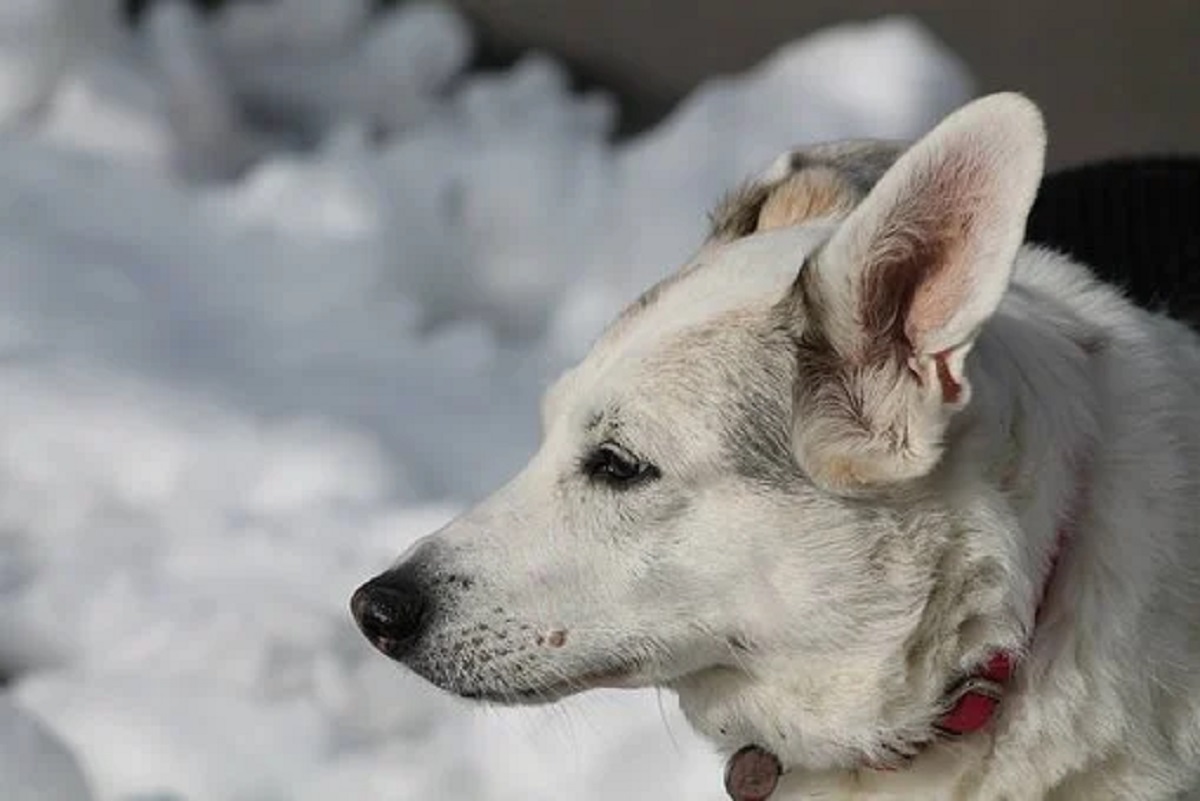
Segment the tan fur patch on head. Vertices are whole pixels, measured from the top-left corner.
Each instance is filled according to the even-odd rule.
[[[727,195],[710,216],[713,239],[728,241],[766,230],[795,226],[809,220],[850,212],[862,199],[866,191],[860,189],[834,166],[812,165],[804,167],[775,183],[750,183]]]
[[[719,241],[729,241],[752,234],[756,229],[759,214],[772,188],[769,184],[747,183],[724,196],[710,215],[711,237]]]
[[[773,188],[768,195],[759,212],[757,222],[757,230],[761,231],[797,225],[807,220],[839,214],[849,213],[860,199],[859,194],[831,167],[811,167],[791,176]]]
[[[855,140],[812,145],[785,153],[763,174],[726,195],[710,215],[710,238],[718,242],[731,241],[765,229],[793,226],[815,218],[848,212],[860,202],[906,148],[900,143],[875,140]]]

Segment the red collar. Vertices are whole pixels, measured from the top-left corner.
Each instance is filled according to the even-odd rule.
[[[991,721],[1015,671],[1017,656],[1005,650],[994,653],[968,676],[957,684],[947,696],[950,709],[933,724],[939,735],[950,739],[976,732],[986,727]],[[1041,619],[1048,591],[1056,575],[1061,557],[1074,532],[1081,509],[1086,484],[1080,481],[1080,487],[1057,531],[1056,543],[1046,579],[1043,584],[1035,615],[1035,626]]]
[[[1002,651],[995,653],[977,669],[956,684],[946,697],[949,710],[935,721],[934,728],[938,739],[952,739],[976,732],[988,726],[993,719],[1015,670],[1016,660],[1012,654]],[[775,755],[757,745],[744,746],[727,761],[725,776],[725,788],[732,801],[767,801],[773,793],[783,772],[783,766]],[[868,765],[872,770],[894,770],[892,765]]]
[[[946,697],[947,710],[933,725],[938,739],[952,739],[980,731],[991,723],[1015,672],[1017,661],[1016,653],[998,650],[968,675],[953,685]],[[747,745],[731,756],[726,765],[725,788],[732,801],[768,801],[785,769],[775,755],[757,745]],[[1035,625],[1041,618],[1048,591],[1054,580],[1062,554],[1075,532],[1087,498],[1087,481],[1081,478],[1067,511],[1058,525],[1055,548],[1035,613]],[[868,766],[874,769],[891,770],[892,766]]]
[[[989,659],[956,685],[946,697],[950,709],[935,722],[934,727],[940,736],[948,738],[958,737],[978,731],[986,727],[992,720],[1014,672],[1016,661],[1012,653],[1001,651],[993,654]]]

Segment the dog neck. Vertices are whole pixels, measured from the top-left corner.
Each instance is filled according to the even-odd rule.
[[[939,713],[935,718],[928,738],[916,743],[904,743],[896,749],[897,760],[884,762],[864,761],[860,768],[871,771],[893,771],[902,769],[934,743],[967,737],[990,728],[1019,668],[1022,654],[1029,652],[1063,557],[1073,541],[1088,500],[1091,468],[1086,446],[1078,445],[1090,440],[1086,423],[1074,434],[1075,450],[1063,456],[1061,452],[1055,454],[1056,467],[1044,463],[1021,447],[1022,434],[1018,430],[1024,409],[1034,410],[1014,397],[1006,415],[1004,455],[997,472],[1001,490],[1022,494],[1016,482],[1038,479],[1044,469],[1058,470],[1071,485],[1064,498],[1048,501],[1057,507],[1052,541],[1047,545],[1049,558],[1033,560],[1045,564],[1042,581],[1038,584],[1033,624],[1023,645],[1017,648],[998,648],[986,653],[970,671],[952,676],[938,705]],[[769,801],[781,778],[790,769],[776,755],[756,744],[749,744],[734,753],[726,763],[725,789],[733,801]]]
[[[953,681],[940,706],[945,711],[936,718],[931,739],[919,745],[925,747],[937,741],[958,739],[986,729],[993,721],[1018,666],[1019,654],[1009,650],[997,650],[967,675]],[[728,759],[725,772],[725,788],[732,801],[768,801],[773,794],[781,777],[787,770],[778,757],[760,746],[751,744],[743,747]],[[1089,483],[1086,477],[1086,466],[1080,466],[1074,496],[1061,516],[1056,533],[1056,544],[1038,601],[1036,620],[1040,621],[1046,598],[1055,578],[1062,555],[1073,539],[1079,515],[1086,504]],[[888,771],[900,769],[903,763],[866,763],[864,769]],[[918,752],[908,752],[903,761],[911,761]]]

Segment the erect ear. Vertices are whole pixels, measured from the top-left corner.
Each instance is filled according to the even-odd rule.
[[[1016,252],[1023,239],[1026,219],[1042,175],[1045,140],[1041,115],[1033,104],[1017,94],[996,94],[977,101],[952,114],[901,157],[827,244],[812,275],[829,310],[826,332],[842,354],[850,358],[901,355],[921,363],[944,359],[969,346],[982,324],[994,312],[1008,284]],[[953,377],[960,377],[961,364],[954,364]]]
[[[800,276],[796,287],[831,353],[831,366],[858,377],[842,388],[877,442],[905,443],[874,469],[851,469],[850,483],[911,476],[929,469],[936,460],[945,421],[970,398],[964,360],[982,325],[995,311],[1007,287],[1042,172],[1045,144],[1042,116],[1031,102],[1017,94],[996,94],[974,102],[953,113],[896,161]]]

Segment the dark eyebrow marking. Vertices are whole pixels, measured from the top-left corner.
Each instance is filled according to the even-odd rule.
[[[620,427],[620,407],[614,404],[591,414],[585,424],[585,431],[590,433],[602,428],[607,428],[614,431]]]

